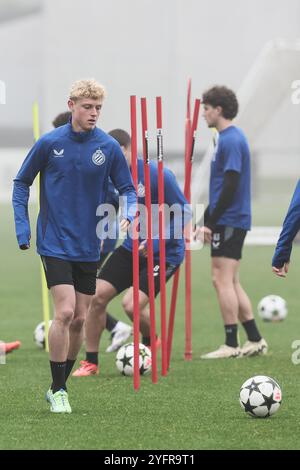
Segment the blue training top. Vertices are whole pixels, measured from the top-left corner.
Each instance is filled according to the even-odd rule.
[[[293,196],[286,216],[284,221],[283,226],[276,248],[273,258],[272,262],[272,266],[280,268],[285,264],[283,263],[289,262],[291,254],[292,248],[292,243],[295,237],[300,229],[300,179],[298,182]]]
[[[222,215],[218,221],[218,225],[224,225],[239,228],[250,231],[251,225],[250,176],[250,153],[247,140],[242,130],[234,126],[230,126],[219,133],[218,142],[214,152],[211,164],[210,184],[209,193],[209,212],[211,213],[216,205],[221,193],[224,181],[224,176],[226,172],[232,170],[240,173],[240,180],[232,202]]]
[[[185,251],[185,243],[183,233],[183,228],[190,220],[192,216],[191,208],[178,185],[174,174],[168,169],[164,167],[164,187],[165,209],[165,226],[166,248],[166,262],[174,265],[178,265],[183,262]],[[158,167],[157,162],[150,161],[151,203],[155,205],[152,210],[152,216],[153,226],[152,230],[154,259],[155,263],[159,261],[159,226],[158,222],[159,218],[158,203]],[[141,211],[140,204],[145,205],[144,166],[142,159],[138,159],[138,196],[139,210]],[[140,219],[140,229],[141,235],[139,239],[141,241],[146,240],[146,217],[145,213],[141,212]],[[127,250],[132,251],[132,238],[128,237],[124,240],[123,245]],[[173,205],[175,211],[169,218],[166,212],[167,205],[169,208]]]
[[[15,217],[16,232],[19,245],[29,244],[30,236],[30,227],[28,211],[29,188],[40,171],[40,210],[37,223],[37,250],[40,255],[50,256],[72,261],[98,261],[100,257],[100,242],[96,233],[96,226],[99,219],[96,214],[97,207],[107,200],[109,177],[120,194],[127,197],[127,206],[128,212],[122,215],[132,222],[136,203],[136,195],[129,169],[125,158],[117,141],[98,128],[85,132],[76,132],[72,129],[72,125],[68,123],[42,136],[32,148],[26,158],[14,181],[13,202]]]
[[[118,219],[117,215],[119,210],[119,193],[110,180],[109,179],[108,193],[106,203],[110,204],[114,207],[116,216],[114,221],[109,222],[113,224],[112,230],[115,232],[115,236],[111,238],[105,237],[103,241],[103,246],[101,251],[101,255],[105,255],[113,251],[114,251],[116,245],[118,240],[119,232],[119,228]]]

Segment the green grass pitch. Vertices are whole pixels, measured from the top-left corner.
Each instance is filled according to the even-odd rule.
[[[285,280],[276,278],[271,274],[270,263],[274,248],[260,247],[245,247],[241,273],[242,283],[249,294],[255,309],[258,302],[263,296],[273,293],[283,296],[288,301],[289,315],[281,324],[267,324],[258,320],[262,333],[270,345],[267,357],[211,361],[200,361],[199,355],[223,343],[223,331],[215,294],[210,279],[210,261],[208,249],[193,253],[193,361],[183,361],[184,341],[184,287],[181,281],[176,319],[173,355],[170,373],[165,379],[160,376],[158,385],[152,385],[150,376],[142,377],[140,392],[134,392],[131,379],[120,375],[114,364],[115,355],[105,353],[109,338],[106,332],[102,338],[101,351],[101,372],[97,378],[69,378],[68,387],[73,413],[69,415],[52,416],[44,399],[50,380],[50,374],[47,354],[36,347],[33,341],[33,331],[37,323],[42,320],[39,268],[39,260],[33,247],[29,252],[19,252],[15,238],[11,210],[1,205],[0,210],[1,219],[0,320],[0,339],[6,341],[17,339],[22,341],[22,348],[7,356],[7,365],[0,365],[0,414],[1,418],[0,449],[185,449],[299,449],[299,381],[300,367],[292,364],[292,342],[300,338],[299,295],[299,247],[295,247],[289,277]],[[248,378],[262,373],[275,378],[282,387],[283,401],[279,413],[268,419],[254,419],[243,413],[238,401],[240,385]],[[119,298],[110,305],[109,312],[126,321]],[[244,332],[240,329],[241,342],[245,340]],[[83,350],[79,358],[83,359]]]

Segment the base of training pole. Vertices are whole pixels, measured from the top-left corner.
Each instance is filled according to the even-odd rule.
[[[192,359],[192,352],[186,352],[184,355],[184,359],[187,361],[191,361]]]

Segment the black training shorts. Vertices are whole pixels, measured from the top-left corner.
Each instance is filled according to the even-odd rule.
[[[220,225],[213,230],[211,246],[211,257],[224,257],[239,260],[242,258],[242,250],[245,238],[247,231],[243,229]]]
[[[64,284],[73,285],[76,291],[88,295],[94,295],[96,288],[96,277],[98,262],[77,262],[69,261],[53,257],[41,256],[47,282],[48,289],[54,286]]]
[[[133,260],[132,251],[126,250],[123,246],[119,246],[113,253],[101,269],[97,277],[99,279],[107,281],[114,286],[118,293],[120,293],[133,285]],[[147,295],[149,295],[147,265],[147,259],[140,256],[139,260],[139,289]],[[154,274],[155,296],[160,292],[160,277],[159,273],[160,269],[159,264],[154,264]],[[175,273],[179,266],[166,263],[166,282]]]

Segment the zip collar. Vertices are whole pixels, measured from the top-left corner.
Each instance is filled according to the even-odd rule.
[[[68,132],[69,136],[74,140],[78,142],[85,142],[89,140],[95,136],[97,131],[97,127],[89,131],[85,131],[75,132],[72,127],[71,121],[67,124]]]

